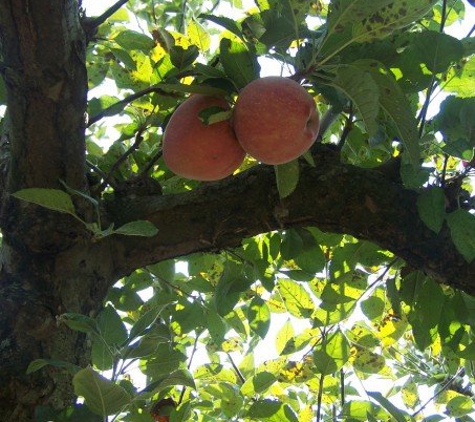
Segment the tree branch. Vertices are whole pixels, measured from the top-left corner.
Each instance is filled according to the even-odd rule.
[[[475,294],[475,263],[468,264],[453,245],[448,228],[444,227],[438,235],[426,227],[419,217],[416,205],[417,194],[392,181],[379,171],[360,168],[340,163],[338,153],[323,144],[317,144],[314,169],[302,163],[301,179],[295,192],[283,200],[278,196],[273,168],[269,166],[257,166],[236,176],[214,183],[203,183],[201,187],[187,193],[159,196],[153,195],[106,203],[108,223],[113,221],[117,227],[129,221],[144,219],[150,220],[160,229],[156,237],[144,239],[136,237],[116,236],[112,242],[118,265],[115,277],[122,277],[135,269],[166,259],[178,257],[197,252],[210,252],[239,245],[244,238],[268,231],[304,226],[315,226],[326,232],[345,233],[373,242],[406,260],[410,265],[427,273],[438,281],[463,290],[470,294]]]
[[[101,15],[97,17],[93,18],[88,22],[88,26],[93,29],[94,29],[98,27],[102,24],[116,12],[124,5],[129,1],[127,0],[119,0],[114,4]]]

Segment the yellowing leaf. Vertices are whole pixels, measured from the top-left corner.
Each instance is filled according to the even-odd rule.
[[[189,39],[191,43],[197,46],[203,52],[207,51],[210,47],[211,43],[211,39],[207,31],[197,22],[193,20],[189,24],[187,28],[187,34]]]

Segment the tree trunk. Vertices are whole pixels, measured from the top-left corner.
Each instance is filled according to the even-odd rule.
[[[35,407],[43,404],[62,409],[73,401],[73,394],[69,375],[64,371],[50,368],[30,375],[26,375],[26,368],[33,359],[43,358],[67,361],[82,365],[88,364],[88,346],[83,335],[56,324],[56,317],[66,311],[90,314],[98,310],[111,280],[111,264],[108,257],[95,251],[83,229],[66,217],[14,200],[9,194],[25,187],[61,188],[61,180],[72,188],[85,190],[85,114],[87,94],[87,76],[85,66],[86,41],[80,22],[77,1],[40,0],[1,0],[0,5],[0,28],[2,72],[7,89],[8,114],[2,139],[3,163],[3,190],[1,216],[3,236],[0,284],[0,356],[2,385],[0,389],[0,421],[32,421]]]

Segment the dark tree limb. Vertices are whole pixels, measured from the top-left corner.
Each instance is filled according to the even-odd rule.
[[[326,232],[346,233],[375,243],[407,261],[412,266],[425,272],[440,282],[461,289],[470,294],[475,294],[475,263],[468,264],[453,246],[448,228],[444,227],[438,235],[426,227],[419,217],[416,206],[417,194],[390,180],[378,170],[364,169],[340,163],[337,152],[320,143],[315,154],[316,168],[304,165],[299,184],[295,192],[284,200],[279,200],[273,168],[266,166],[258,166],[243,173],[216,183],[209,183],[188,193],[170,195],[140,197],[108,204],[108,216],[117,226],[129,221],[140,219],[149,219],[160,229],[155,237],[147,239],[134,237],[116,236],[114,242],[114,252],[118,258],[117,277],[127,274],[133,270],[161,260],[182,256],[196,252],[217,251],[223,248],[237,246],[246,237],[269,231],[301,226],[315,226]]]
[[[123,6],[129,1],[127,0],[119,0],[114,4],[101,15],[97,17],[88,19],[86,24],[89,29],[92,30],[96,29],[108,19]]]

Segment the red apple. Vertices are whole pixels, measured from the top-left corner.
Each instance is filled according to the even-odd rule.
[[[250,155],[260,162],[268,164],[281,164],[291,161],[306,152],[317,138],[319,127],[319,115],[313,98],[300,84],[290,79],[282,77],[265,77],[253,81],[244,87],[238,97],[233,114],[233,124],[236,135],[243,149]]]
[[[240,165],[244,159],[245,153],[236,138],[229,120],[207,125],[200,120],[199,113],[203,110],[212,106],[218,106],[229,111],[229,105],[224,99],[207,96],[199,94],[195,94],[190,97],[179,106],[172,116],[165,130],[163,144],[163,158],[168,168],[176,174],[185,178],[202,181],[210,181],[222,179],[232,174]]]

